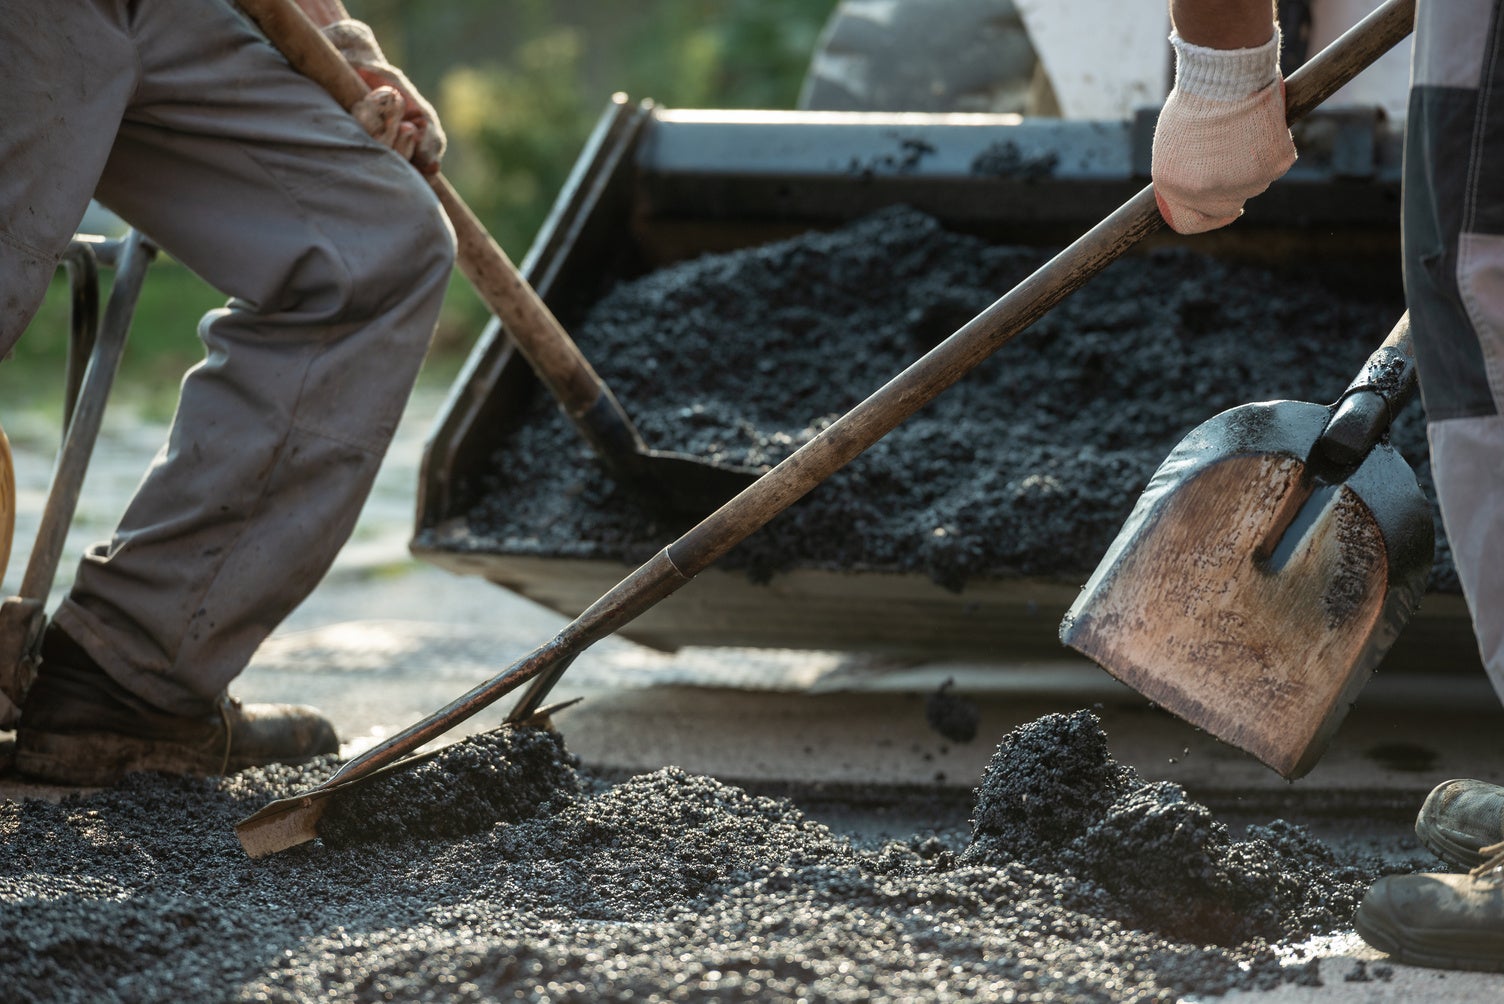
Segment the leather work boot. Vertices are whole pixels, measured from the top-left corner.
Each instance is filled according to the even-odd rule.
[[[1384,876],[1374,883],[1361,902],[1354,921],[1357,932],[1368,944],[1389,954],[1396,961],[1418,966],[1504,972],[1504,842],[1485,849],[1492,856],[1472,872],[1461,874],[1421,874]]]
[[[1469,779],[1456,779],[1439,784],[1427,797],[1415,822],[1415,833],[1425,846],[1443,860],[1455,867],[1467,869],[1478,867],[1485,860],[1484,847],[1504,841],[1504,787]]]
[[[223,695],[213,712],[200,717],[171,715],[145,703],[115,682],[61,631],[49,628],[44,639],[40,672],[24,704],[17,733],[15,767],[20,774],[32,780],[72,786],[104,786],[116,783],[128,773],[148,771],[195,776],[223,775],[252,766],[302,762],[319,755],[339,752],[338,740],[331,724],[313,708],[288,705],[243,705]]]

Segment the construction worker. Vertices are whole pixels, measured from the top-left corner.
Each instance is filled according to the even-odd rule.
[[[352,116],[289,65],[229,0],[12,0],[0,21],[0,70],[6,93],[0,140],[0,353],[9,352],[36,309],[92,195],[230,298],[199,325],[207,358],[186,375],[169,441],[141,483],[111,540],[88,551],[44,636],[39,674],[29,693],[7,695],[19,709],[16,766],[27,777],[61,784],[100,785],[139,769],[204,775],[338,751],[332,726],[310,707],[238,705],[225,691],[264,638],[318,583],[356,522],[427,350],[452,266],[455,240],[430,188],[410,160],[436,166],[445,142],[433,111],[338,0],[295,0],[375,89]]]
[[[1402,234],[1405,284],[1428,428],[1432,468],[1445,526],[1486,669],[1496,690],[1504,696],[1504,443],[1504,99],[1504,0],[1418,0],[1403,174]],[[1162,215],[1180,233],[1195,233],[1227,225],[1241,214],[1243,204],[1286,171],[1296,157],[1286,121],[1278,57],[1281,40],[1270,0],[1170,0],[1177,79],[1160,117],[1153,144],[1153,180]],[[1400,961],[1430,966],[1504,971],[1504,788],[1463,779],[1440,785],[1424,803],[1415,826],[1421,839],[1451,865],[1472,869],[1466,873],[1401,875],[1382,878],[1367,893],[1354,921],[1362,938]]]

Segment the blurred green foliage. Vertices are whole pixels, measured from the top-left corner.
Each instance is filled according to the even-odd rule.
[[[837,0],[640,0],[626,5],[594,0],[345,0],[352,15],[371,22],[388,53],[435,103],[451,140],[444,171],[514,260],[520,262],[600,114],[615,91],[677,108],[792,108],[821,27]],[[181,372],[202,356],[195,329],[201,313],[223,304],[224,297],[165,257],[153,266],[144,285],[120,378],[121,392],[154,411],[171,410]],[[68,316],[67,283],[54,281],[42,310],[0,374],[0,399],[11,404],[60,401]],[[455,277],[435,342],[439,373],[448,373],[483,325],[488,313],[459,276]]]
[[[646,0],[626,6],[522,0],[503,5],[507,13],[499,22],[493,0],[446,5],[460,37],[473,47],[460,65],[431,66],[425,17],[436,5],[415,0],[369,0],[370,16],[402,50],[413,78],[434,95],[452,145],[445,172],[514,260],[521,260],[565,180],[585,140],[614,92],[668,106],[707,108],[793,108],[812,52],[834,0]],[[486,311],[467,290],[456,289],[449,305],[449,330],[483,324]],[[466,24],[466,9],[479,20]]]
[[[183,371],[203,356],[196,334],[199,321],[207,311],[224,306],[226,298],[179,264],[159,258],[147,273],[112,398],[154,418],[168,417],[175,405]],[[65,364],[71,321],[71,298],[67,276],[60,270],[35,318],[0,369],[0,398],[8,409],[18,405],[49,410],[60,415],[65,392]],[[113,272],[101,267],[101,311]]]

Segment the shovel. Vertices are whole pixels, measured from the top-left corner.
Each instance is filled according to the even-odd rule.
[[[346,763],[329,781],[308,791],[271,803],[237,824],[237,834],[250,857],[261,857],[316,838],[318,821],[335,790],[386,768],[524,684],[533,683],[507,720],[514,724],[543,718],[539,705],[573,658],[679,589],[708,566],[892,430],[1143,238],[1164,226],[1150,185],[941,343],[620,582],[544,644],[440,710]],[[1415,0],[1389,0],[1290,78],[1285,92],[1291,118],[1308,112],[1410,32]]]
[[[1306,774],[1320,756],[1352,703],[1420,601],[1433,563],[1434,535],[1431,509],[1406,461],[1381,437],[1416,385],[1407,313],[1338,401],[1330,407],[1295,401],[1249,404],[1221,413],[1191,431],[1160,466],[1108,552],[1061,623],[1061,640],[1161,706],[1292,779]]]
[[[574,427],[587,442],[611,478],[650,505],[696,518],[718,507],[757,478],[761,471],[710,462],[695,456],[650,449],[618,401],[547,306],[444,177],[436,172],[426,175],[455,230],[458,244],[458,264],[480,297],[494,313]],[[297,70],[321,85],[348,111],[371,89],[292,0],[242,0],[239,4]]]

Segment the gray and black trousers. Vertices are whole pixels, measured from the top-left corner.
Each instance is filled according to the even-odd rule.
[[[1504,0],[1418,0],[1404,167],[1403,230],[1405,289],[1412,320],[1422,397],[1427,415],[1431,462],[1444,522],[1484,663],[1497,692],[1504,698]]]
[[[26,329],[92,194],[227,296],[198,326],[206,357],[185,376],[169,441],[148,470],[110,540],[87,553],[54,619],[120,685],[155,706],[180,715],[205,714],[263,640],[321,579],[351,532],[397,425],[432,336],[454,259],[454,237],[430,188],[403,158],[372,140],[324,91],[292,69],[227,0],[6,0],[0,20],[0,81],[0,355]]]

